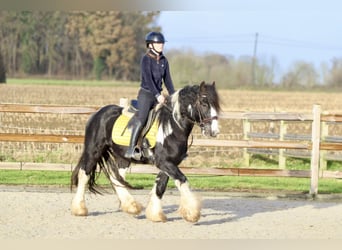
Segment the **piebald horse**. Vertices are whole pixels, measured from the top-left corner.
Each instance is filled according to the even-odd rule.
[[[147,219],[156,222],[165,222],[167,218],[162,209],[162,201],[170,176],[173,180],[180,193],[180,200],[179,213],[186,221],[197,222],[200,218],[201,202],[199,197],[191,191],[187,178],[180,170],[178,166],[187,155],[188,145],[188,139],[195,125],[200,126],[202,134],[213,137],[219,133],[218,118],[220,108],[219,97],[214,81],[211,85],[203,82],[197,85],[185,86],[167,98],[167,103],[156,106],[156,116],[158,127],[155,146],[150,151],[153,157],[143,157],[139,160],[127,159],[124,156],[127,146],[122,146],[114,143],[112,137],[112,129],[115,122],[122,113],[123,108],[116,105],[108,105],[101,108],[90,117],[86,125],[84,147],[81,157],[71,176],[71,186],[77,186],[76,192],[72,200],[71,211],[74,216],[88,216],[88,210],[85,203],[86,189],[94,193],[100,193],[96,186],[97,166],[107,176],[116,192],[120,203],[120,209],[130,214],[137,215],[143,211],[143,206],[130,194],[129,189],[133,187],[125,179],[125,175],[130,166],[131,162],[141,162],[155,165],[159,171],[156,177],[145,212]]]

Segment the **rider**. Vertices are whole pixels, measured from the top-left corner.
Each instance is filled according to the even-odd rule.
[[[146,54],[142,57],[141,64],[141,80],[140,89],[138,93],[138,116],[137,122],[133,125],[129,148],[125,154],[125,158],[134,158],[134,149],[137,143],[141,131],[147,120],[148,116],[150,110],[155,107],[157,103],[165,103],[165,98],[162,93],[162,82],[164,82],[170,96],[175,92],[169,69],[168,59],[163,54],[165,39],[162,33],[158,32],[150,32],[146,35],[145,39],[147,50]]]

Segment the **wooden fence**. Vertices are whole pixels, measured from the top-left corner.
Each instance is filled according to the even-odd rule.
[[[237,175],[264,176],[282,176],[311,177],[310,194],[317,194],[318,190],[318,178],[342,178],[342,171],[328,171],[324,167],[320,169],[320,165],[324,165],[329,156],[326,151],[342,151],[342,136],[330,136],[326,134],[329,123],[342,123],[342,114],[328,114],[322,113],[320,105],[314,105],[312,114],[289,113],[237,112],[224,112],[220,115],[220,119],[243,119],[243,124],[244,136],[243,140],[194,139],[193,146],[212,147],[231,147],[244,149],[244,158],[247,166],[249,163],[249,154],[257,152],[260,153],[270,153],[264,150],[274,149],[278,150],[279,156],[279,163],[280,169],[269,169],[231,168],[182,168],[183,172],[189,174]],[[83,114],[90,114],[96,111],[99,107],[58,106],[44,105],[32,105],[0,104],[0,112],[29,113]],[[80,135],[24,134],[0,133],[0,141],[17,142],[41,142],[64,143],[83,143],[84,137]],[[286,156],[285,149],[292,149],[307,150],[311,151],[310,155],[311,161],[311,170],[307,171],[301,170],[284,170]],[[257,121],[264,121],[273,122],[278,121],[282,124],[279,135],[269,133],[265,134],[259,133],[254,133],[250,131],[250,123]],[[294,121],[305,122],[312,122],[312,134],[304,136],[287,134],[285,123]],[[151,167],[146,170],[137,170],[137,172],[154,172]],[[255,138],[267,138],[272,140],[255,140]],[[338,157],[334,160],[341,160]]]

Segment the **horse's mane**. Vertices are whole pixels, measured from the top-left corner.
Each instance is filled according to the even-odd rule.
[[[158,113],[157,118],[158,116],[159,123],[163,125],[164,129],[168,122],[173,117],[176,124],[181,128],[180,122],[188,111],[189,105],[194,105],[200,94],[205,95],[211,105],[218,111],[220,111],[220,106],[219,97],[216,90],[215,85],[211,84],[204,84],[202,89],[199,85],[189,85],[182,88],[175,92],[172,96],[168,96],[166,99],[166,103],[158,106]]]
[[[204,86],[203,84],[204,92],[203,90],[201,91],[206,93],[204,93],[207,97],[209,102],[217,112],[220,112],[221,110],[220,103],[220,99],[216,89],[215,84],[205,84]]]

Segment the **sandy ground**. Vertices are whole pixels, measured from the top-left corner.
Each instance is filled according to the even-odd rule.
[[[184,221],[177,212],[179,195],[176,190],[167,191],[163,200],[164,211],[169,219],[166,223],[154,223],[147,220],[144,213],[136,217],[124,213],[118,210],[119,202],[114,194],[97,195],[87,194],[86,199],[90,215],[86,217],[75,217],[70,214],[70,205],[73,194],[67,189],[48,187],[26,187],[0,186],[0,239],[342,239],[342,199],[326,199],[318,201],[303,199],[278,198],[274,196],[254,197],[241,196],[229,193],[200,192],[203,201],[202,218],[195,224]],[[148,190],[132,192],[137,200],[146,205],[149,197]]]

